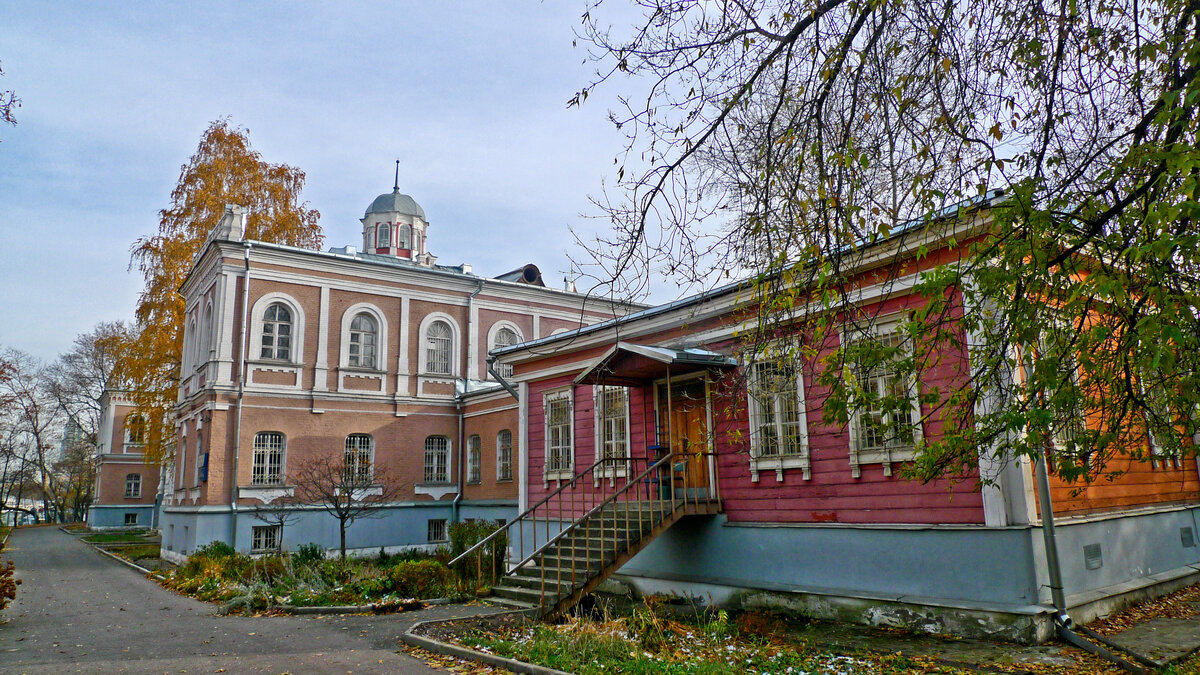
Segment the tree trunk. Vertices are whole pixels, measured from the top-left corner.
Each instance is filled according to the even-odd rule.
[[[342,519],[339,520],[340,532],[340,549],[341,559],[344,561],[346,557],[346,521]]]

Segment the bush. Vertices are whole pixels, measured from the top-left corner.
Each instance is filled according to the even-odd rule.
[[[192,557],[200,556],[215,559],[230,557],[237,554],[232,546],[220,540],[216,540],[208,544],[200,547],[193,552]]]
[[[15,564],[11,561],[4,561],[0,558],[0,610],[5,609],[16,596],[16,590],[21,581],[14,578]],[[3,544],[0,544],[0,552],[3,552]]]
[[[401,562],[392,567],[388,574],[395,593],[404,597],[425,598],[444,596],[452,590],[452,576],[449,569],[439,562],[432,560],[410,562]]]
[[[293,557],[294,562],[298,565],[310,565],[324,560],[326,556],[326,549],[317,543],[309,543],[299,546]]]
[[[288,576],[290,571],[283,558],[279,556],[265,556],[260,558],[253,559],[241,572],[242,580],[248,582],[259,580],[272,584]]]
[[[478,582],[490,581],[503,575],[505,562],[507,555],[507,533],[498,536],[475,553],[483,558],[477,561],[473,558],[463,562],[457,570],[462,579]],[[498,521],[472,521],[453,524],[449,527],[450,549],[450,560],[458,556],[502,527]]]

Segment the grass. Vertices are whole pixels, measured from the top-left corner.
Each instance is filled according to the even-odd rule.
[[[133,562],[136,562],[141,559],[152,558],[156,559],[160,557],[160,545],[156,544],[148,544],[148,545],[125,547],[113,550],[113,553]]]
[[[4,525],[0,525],[0,541],[3,541],[7,535],[8,535],[12,528],[8,526]]]
[[[140,530],[138,531],[101,533],[85,536],[84,540],[90,543],[135,543],[145,541],[148,530]]]

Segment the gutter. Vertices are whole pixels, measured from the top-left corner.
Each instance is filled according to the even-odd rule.
[[[247,376],[248,346],[248,313],[249,285],[251,280],[250,265],[250,255],[253,243],[249,241],[244,241],[244,266],[240,348],[242,353],[239,376],[237,398],[237,411],[235,419],[232,480],[231,485],[231,529],[230,536],[231,546],[236,551],[239,489],[237,485],[242,426],[244,393]]]
[[[459,510],[465,487],[464,465],[465,449],[465,434],[463,412],[463,398],[467,392],[471,376],[471,368],[475,360],[476,348],[473,329],[472,318],[473,302],[475,297],[484,289],[485,281],[481,278],[476,289],[468,296],[467,305],[466,339],[467,347],[466,371],[463,380],[462,392],[456,395],[456,409],[458,421],[458,456],[456,477],[457,485],[457,491],[452,503],[452,523],[459,523]]]

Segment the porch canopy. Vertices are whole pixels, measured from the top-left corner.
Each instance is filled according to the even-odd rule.
[[[616,386],[637,386],[664,376],[677,376],[712,368],[729,369],[738,365],[735,358],[699,348],[678,349],[618,342],[581,373],[575,380],[575,384],[600,384]]]

